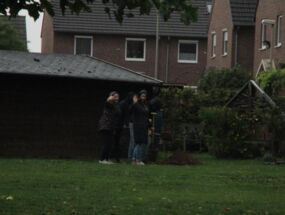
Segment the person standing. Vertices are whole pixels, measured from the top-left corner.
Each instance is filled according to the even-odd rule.
[[[132,116],[134,137],[135,145],[133,153],[132,160],[133,164],[144,165],[144,161],[146,157],[146,151],[148,139],[149,125],[149,109],[147,103],[147,90],[143,90],[139,92],[139,97],[135,96],[133,98],[133,104],[131,107],[130,111]]]
[[[118,126],[115,132],[115,141],[114,152],[114,156],[117,162],[120,163],[121,151],[120,142],[122,134],[124,129],[129,128],[130,119],[129,112],[130,106],[132,103],[132,101],[134,94],[133,92],[129,92],[126,98],[119,102],[118,104],[121,111],[120,118],[119,116]],[[130,140],[132,144],[133,142],[133,138],[131,138]]]
[[[121,112],[119,106],[118,107],[119,97],[119,93],[114,91],[110,93],[105,103],[104,110],[99,122],[99,130],[103,136],[104,144],[103,150],[99,162],[101,164],[114,164],[109,160],[110,158],[111,151],[115,140],[115,134],[120,116]]]

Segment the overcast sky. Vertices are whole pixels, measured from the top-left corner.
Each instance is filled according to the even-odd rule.
[[[29,16],[26,12],[27,11],[22,11],[21,10],[20,15],[25,15],[26,17],[27,35],[28,44],[28,48],[30,52],[41,52],[41,35],[40,37],[41,32],[41,28],[43,15],[41,15],[39,19],[35,22],[34,19]]]

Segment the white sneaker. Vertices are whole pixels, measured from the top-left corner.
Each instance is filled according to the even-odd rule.
[[[144,162],[140,161],[136,163],[138,164],[136,165],[145,165]]]
[[[111,161],[106,161],[107,164],[110,164],[108,165],[115,164]]]
[[[111,161],[103,160],[104,161],[99,160],[99,163],[102,164],[108,165],[115,164]]]
[[[108,161],[106,160],[99,160],[99,163],[102,164],[108,164]]]

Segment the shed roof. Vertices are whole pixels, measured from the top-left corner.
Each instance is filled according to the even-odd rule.
[[[8,51],[0,50],[0,73],[17,74],[44,75],[51,76],[81,78],[90,79],[111,81],[130,82],[152,84],[158,84],[162,83],[161,81],[131,70],[96,58],[85,56],[61,54],[48,54],[30,53],[14,51]]]
[[[237,26],[254,26],[255,24],[256,11],[258,3],[258,0],[230,0],[232,16],[234,25]]]
[[[25,16],[9,17],[1,15],[0,16],[0,21],[5,22],[7,22],[11,24],[19,33],[21,39],[26,43],[27,43],[26,28],[26,21]]]
[[[135,13],[135,17],[129,18],[126,17],[121,25],[116,21],[114,17],[110,19],[104,10],[105,7],[102,3],[102,1],[96,1],[90,5],[92,11],[91,13],[83,12],[78,16],[67,11],[64,17],[62,14],[59,5],[56,1],[54,5],[55,14],[54,19],[54,30],[60,32],[86,33],[99,34],[110,34],[133,35],[146,35],[153,36],[156,32],[156,22],[157,20],[156,13],[153,9],[149,16],[145,15],[140,16],[137,10],[131,12]],[[198,8],[198,20],[188,25],[183,24],[180,20],[180,15],[176,13],[172,14],[172,17],[166,22],[160,18],[160,35],[163,36],[192,37],[198,37],[207,38],[209,15],[207,8],[207,2],[212,0],[193,0],[193,5]]]

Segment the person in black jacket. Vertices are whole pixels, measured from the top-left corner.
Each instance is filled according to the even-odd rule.
[[[99,163],[104,164],[112,164],[111,160],[109,162],[112,146],[114,144],[115,138],[115,133],[118,126],[120,116],[121,112],[118,104],[119,100],[119,94],[115,91],[110,93],[105,104],[104,110],[99,122],[99,131],[102,133],[104,141],[104,146]]]
[[[148,139],[148,133],[150,125],[149,120],[149,109],[146,101],[147,97],[147,92],[146,90],[142,90],[139,94],[139,98],[135,95],[133,99],[133,104],[130,109],[131,115],[131,119],[133,123],[134,138],[135,144],[132,161],[133,161],[133,164],[144,165],[143,161],[145,160],[146,156],[146,150]]]
[[[134,94],[133,92],[129,92],[125,98],[117,104],[119,107],[121,111],[120,117],[118,122],[118,126],[115,133],[115,139],[114,152],[114,156],[116,160],[119,164],[120,161],[121,153],[120,141],[123,131],[125,128],[129,128],[129,112],[130,106],[132,103],[133,98]]]

